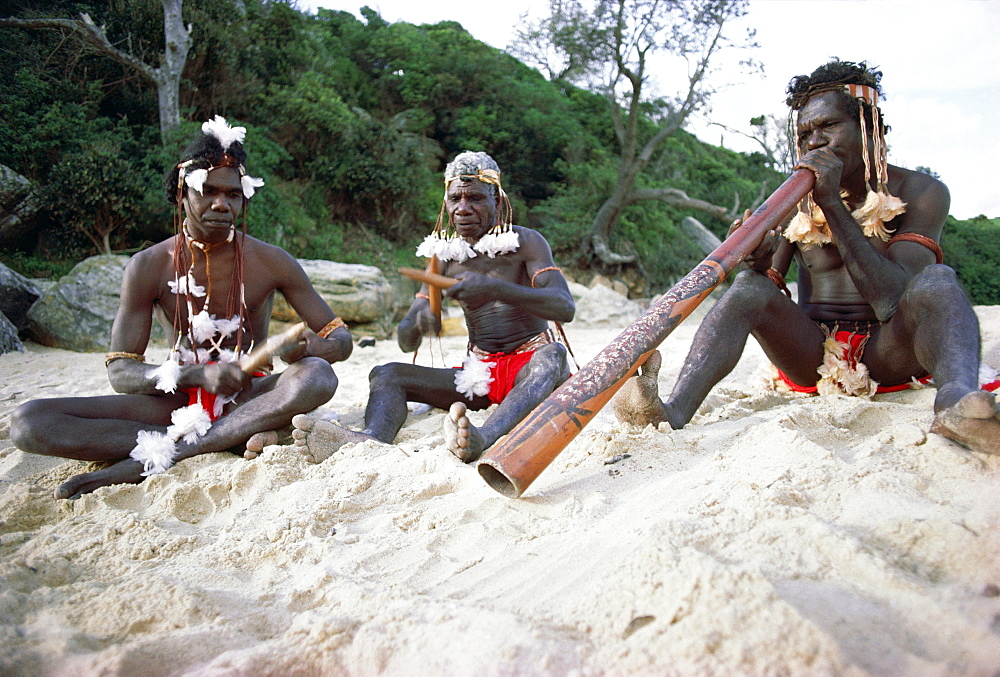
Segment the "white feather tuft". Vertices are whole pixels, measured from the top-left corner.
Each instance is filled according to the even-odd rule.
[[[263,179],[245,175],[241,177],[241,183],[243,192],[246,199],[252,198],[257,188],[262,187],[265,183]]]
[[[216,328],[223,338],[231,336],[235,332],[237,331],[240,325],[240,317],[238,314],[234,314],[231,318],[227,319],[223,318],[215,321]]]
[[[175,463],[176,449],[174,441],[163,433],[140,430],[137,435],[136,446],[130,453],[130,457],[143,463],[143,476],[149,476],[163,473]]]
[[[497,253],[502,254],[516,251],[519,247],[519,234],[513,230],[508,230],[497,235]]]
[[[201,194],[203,194],[203,188],[208,176],[208,169],[196,169],[186,173],[184,181],[191,188]]]
[[[191,325],[195,341],[200,343],[210,339],[216,335],[217,331],[215,317],[203,309],[200,313],[191,318]]]
[[[476,244],[474,248],[478,252],[486,254],[491,258],[495,258],[498,255],[512,252],[517,250],[519,246],[519,237],[517,233],[512,230],[497,233],[489,232],[482,237]]]
[[[492,258],[496,257],[496,243],[497,237],[493,232],[488,232],[480,238],[473,247],[474,250],[482,254],[485,254]]]
[[[193,444],[211,428],[211,420],[209,415],[200,404],[196,403],[174,410],[171,414],[172,425],[167,430],[168,436],[174,439],[183,438],[184,443]]]
[[[149,373],[149,378],[155,381],[155,387],[162,392],[171,393],[176,392],[178,382],[180,374],[180,364],[175,360],[171,358]]]
[[[171,292],[177,295],[183,295],[189,292],[195,297],[205,297],[205,287],[197,284],[190,273],[184,277],[168,282]]]
[[[246,131],[245,127],[231,127],[224,117],[216,115],[213,119],[202,124],[202,132],[206,134],[210,134],[216,137],[219,141],[224,151],[228,151],[229,147],[234,141],[242,143],[245,137]]]
[[[430,258],[433,256],[442,256],[444,241],[434,233],[426,236],[416,250],[416,255],[421,257]]]
[[[457,236],[447,240],[445,251],[439,258],[443,261],[453,260],[460,263],[472,258],[476,258],[476,253],[468,243],[462,238]]]
[[[462,369],[456,372],[455,377],[456,391],[471,400],[476,396],[483,396],[489,394],[489,386],[494,380],[491,374],[492,363],[483,361],[471,353],[466,357]]]

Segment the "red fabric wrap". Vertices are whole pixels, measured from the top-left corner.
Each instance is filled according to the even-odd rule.
[[[847,344],[842,357],[849,363],[852,368],[856,368],[862,357],[865,344],[870,335],[845,331],[836,331],[833,335],[837,341]],[[795,383],[783,372],[779,368],[778,373],[781,380],[792,390],[796,392],[813,394],[818,392],[817,386],[803,386]],[[892,385],[878,385],[876,394],[901,391],[911,388],[912,380],[904,383]],[[925,384],[933,378],[930,374],[916,380]]]
[[[488,397],[492,404],[500,404],[513,388],[518,374],[530,360],[535,351],[532,350],[510,354],[500,353],[486,355],[481,360],[490,363],[490,370],[493,380],[490,386]]]
[[[182,392],[188,395],[188,406],[198,403],[205,410],[212,422],[216,421],[220,417],[214,414],[217,395],[199,387],[192,388],[182,389]],[[267,375],[265,372],[256,371],[250,375],[256,378]]]

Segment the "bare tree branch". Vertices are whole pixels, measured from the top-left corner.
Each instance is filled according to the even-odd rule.
[[[185,27],[182,18],[182,0],[160,0],[164,10],[164,34],[166,47],[159,67],[152,66],[113,45],[108,38],[104,27],[98,27],[87,13],[80,13],[80,19],[42,18],[23,19],[10,17],[0,19],[0,27],[10,27],[28,29],[54,29],[68,31],[87,45],[139,74],[156,89],[158,97],[161,135],[165,134],[179,125],[179,85],[181,76],[192,41],[190,36],[191,26]]]
[[[52,18],[22,19],[14,18],[0,18],[0,27],[10,27],[32,29],[56,29],[69,30],[88,45],[105,54],[127,67],[136,71],[146,78],[150,84],[156,85],[156,79],[152,68],[143,62],[118,49],[109,41],[103,28],[96,26],[88,14],[82,12],[79,20]]]

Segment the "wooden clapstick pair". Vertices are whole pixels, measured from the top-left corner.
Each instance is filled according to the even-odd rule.
[[[272,363],[274,358],[280,356],[290,348],[299,343],[307,327],[306,322],[299,322],[283,332],[269,337],[266,342],[241,359],[239,365],[242,371],[250,374],[260,371]]]
[[[398,268],[399,273],[409,278],[427,284],[430,308],[432,312],[438,319],[440,324],[441,317],[442,295],[441,289],[446,289],[457,283],[457,279],[444,276],[439,274],[440,266],[437,256],[432,256],[426,270],[403,267]]]

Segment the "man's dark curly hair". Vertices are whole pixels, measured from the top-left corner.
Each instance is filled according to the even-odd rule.
[[[192,170],[208,168],[219,164],[225,151],[217,137],[211,134],[200,133],[198,137],[185,149],[182,162],[191,159],[196,160],[185,169],[189,174]],[[172,205],[177,205],[177,188],[179,169],[175,164],[164,176],[164,185],[167,201]],[[228,152],[241,166],[246,164],[246,153],[241,144],[234,141],[229,147]],[[187,190],[186,184],[183,190]]]
[[[880,86],[882,72],[864,62],[843,61],[835,57],[832,61],[819,67],[809,75],[801,75],[793,77],[787,87],[786,104],[794,111],[800,110],[814,94],[826,91],[836,91],[842,97],[846,113],[854,118],[858,117],[859,105],[863,105],[867,122],[871,124],[873,119],[871,107],[868,103],[859,101],[845,92],[838,86],[849,84],[872,86],[881,97],[883,93]],[[882,118],[884,132],[889,130]]]

